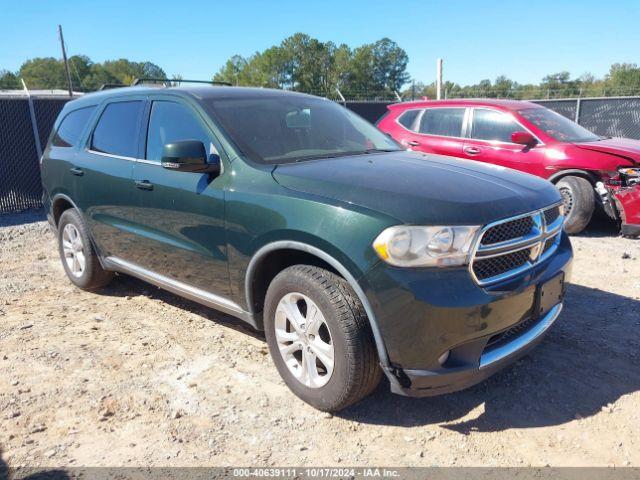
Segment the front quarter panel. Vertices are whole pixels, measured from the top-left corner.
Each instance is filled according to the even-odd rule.
[[[547,147],[546,152],[546,163],[545,168],[548,173],[547,178],[556,176],[566,170],[575,170],[595,172],[615,172],[619,166],[631,165],[630,161],[626,158],[601,152],[592,151],[570,144],[557,143]]]
[[[241,162],[234,162],[231,178],[235,179],[226,195],[226,226],[228,237],[228,251],[231,293],[233,300],[251,310],[246,300],[245,279],[250,261],[256,252],[270,243],[283,241],[296,242],[317,248],[336,260],[356,279],[379,261],[371,245],[376,236],[385,228],[399,223],[396,219],[364,208],[317,196],[293,191],[279,185],[266,169],[253,167]]]

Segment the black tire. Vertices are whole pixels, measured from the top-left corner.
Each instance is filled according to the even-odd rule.
[[[266,295],[264,315],[265,332],[271,356],[281,376],[289,388],[305,402],[322,411],[335,412],[355,403],[370,394],[378,385],[382,375],[371,330],[366,313],[356,294],[345,280],[333,273],[318,267],[306,265],[295,265],[280,272],[271,282]],[[276,311],[279,303],[286,295],[294,292],[303,294],[315,303],[324,317],[334,350],[334,362],[333,371],[326,385],[316,388],[310,388],[297,379],[288,368],[279,349],[275,331]]]
[[[566,232],[570,234],[576,234],[582,232],[589,223],[593,215],[595,208],[595,195],[593,186],[589,181],[583,178],[574,176],[567,176],[560,179],[556,185],[563,197],[565,212],[565,222],[564,227]]]
[[[79,212],[74,209],[68,209],[62,214],[58,223],[58,245],[60,257],[67,276],[72,283],[81,288],[87,290],[95,290],[106,286],[112,279],[114,275],[113,272],[107,271],[102,268],[89,236],[87,227]],[[67,262],[63,246],[63,237],[66,225],[72,225],[76,230],[82,243],[82,252],[84,256],[85,264],[83,271],[78,274],[74,274]]]

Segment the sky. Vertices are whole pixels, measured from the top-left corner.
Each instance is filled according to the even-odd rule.
[[[496,1],[436,0],[423,1],[335,0],[260,1],[256,0],[84,0],[0,0],[0,69],[17,70],[25,59],[40,56],[61,57],[56,25],[62,24],[69,55],[85,54],[95,61],[123,58],[138,61],[148,60],[161,66],[168,75],[180,74],[186,79],[209,79],[233,53],[246,56],[278,43],[295,32],[303,32],[322,40],[354,47],[388,36],[406,50],[409,57],[408,71],[414,80],[429,83],[435,80],[437,57],[444,59],[444,79],[466,85],[503,74],[521,83],[537,83],[547,74],[567,70],[576,78],[588,71],[601,78],[615,62],[640,63],[640,29],[637,24],[640,14],[640,0],[582,1],[560,0]]]

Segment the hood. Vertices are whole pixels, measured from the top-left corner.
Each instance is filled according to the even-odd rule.
[[[277,166],[273,172],[274,179],[286,188],[337,200],[378,211],[393,217],[406,224],[443,225],[479,225],[542,208],[561,200],[560,194],[551,183],[537,177],[502,167],[448,157],[422,154],[417,152],[393,152],[326,159]]]
[[[630,160],[637,164],[640,163],[640,141],[626,138],[612,138],[593,142],[577,143],[573,143],[577,147],[583,149],[620,156]]]

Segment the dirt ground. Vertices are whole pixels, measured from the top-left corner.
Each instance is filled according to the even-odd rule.
[[[8,466],[312,466],[478,466],[513,466],[640,465],[640,241],[621,238],[603,225],[573,239],[576,259],[564,311],[544,343],[517,364],[469,390],[432,399],[409,399],[391,394],[384,382],[372,397],[334,416],[315,411],[288,391],[271,363],[264,338],[224,315],[122,275],[101,293],[86,293],[74,287],[64,276],[52,234],[38,213],[0,216],[0,456]]]

